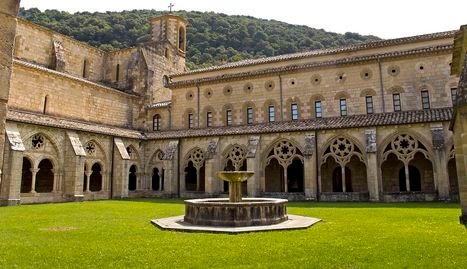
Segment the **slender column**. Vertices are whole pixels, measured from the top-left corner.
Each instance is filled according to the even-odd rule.
[[[38,172],[41,169],[37,168],[31,168],[30,170],[32,174],[31,189],[30,193],[36,193],[35,187],[36,183],[36,176]]]
[[[404,164],[405,171],[406,181],[406,189],[409,193],[410,189],[410,183],[409,172],[409,168],[407,164]]]
[[[342,189],[345,194],[346,191],[346,179],[345,170],[345,166],[341,166],[342,182]]]
[[[93,172],[88,170],[86,171],[85,172],[86,188],[85,192],[90,192],[90,177],[92,173]]]
[[[159,186],[158,190],[160,191],[164,190],[162,188],[162,173],[159,172],[158,174],[159,176]]]
[[[51,191],[55,193],[59,191],[59,182],[57,173],[57,169],[51,169],[51,171],[53,174],[53,191]]]
[[[200,169],[198,168],[196,168],[197,172],[197,181],[196,185],[197,183],[196,190],[199,191],[200,191]]]
[[[288,183],[287,172],[287,168],[284,168],[284,192],[287,193],[288,193]]]

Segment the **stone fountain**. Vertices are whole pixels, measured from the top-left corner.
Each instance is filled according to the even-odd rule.
[[[305,217],[287,214],[287,199],[263,198],[242,198],[241,184],[253,175],[255,172],[245,171],[224,171],[216,173],[219,178],[229,183],[229,198],[213,198],[185,200],[185,215],[169,218],[152,220],[152,223],[162,229],[186,231],[213,232],[234,233],[273,230],[296,229],[302,229],[308,227],[321,220],[315,218]]]

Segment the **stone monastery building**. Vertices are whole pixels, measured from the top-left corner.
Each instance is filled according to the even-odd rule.
[[[242,188],[250,196],[283,197],[293,200],[346,201],[412,201],[457,200],[459,195],[452,133],[449,129],[459,78],[450,76],[454,31],[379,41],[333,49],[325,49],[238,62],[191,71],[185,68],[187,20],[171,13],[151,19],[152,40],[127,49],[106,52],[17,17],[8,4],[1,4],[1,41],[12,39],[12,59],[2,55],[1,61],[10,64],[11,78],[2,82],[9,84],[9,95],[2,95],[6,117],[0,200],[2,204],[34,203],[138,197],[210,197],[226,195],[226,186],[215,176],[219,170],[250,170],[256,173]]]

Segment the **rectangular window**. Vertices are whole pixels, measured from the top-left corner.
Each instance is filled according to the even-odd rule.
[[[193,123],[194,119],[193,117],[193,113],[189,113],[188,116],[188,128],[192,128],[194,127]]]
[[[160,129],[160,121],[161,119],[159,114],[156,114],[153,118],[153,130],[155,131],[159,131]]]
[[[275,107],[272,105],[271,104],[268,108],[269,122],[275,122]]]
[[[366,96],[365,100],[366,102],[366,106],[367,114],[372,114],[374,113],[373,106],[373,101],[372,96]]]
[[[231,126],[232,124],[232,110],[228,109],[227,111],[226,109],[226,124],[227,126]]]
[[[424,91],[421,91],[422,104],[422,108],[425,109],[430,109],[430,107],[429,94],[427,90],[422,90]]]
[[[120,64],[117,64],[116,67],[116,74],[115,79],[116,77],[116,82],[119,82],[120,68]]]
[[[317,118],[321,118],[322,116],[322,108],[321,101],[315,101],[315,117]]]
[[[340,99],[340,112],[341,116],[347,116],[347,108],[346,99]]]
[[[393,102],[394,112],[398,112],[401,111],[401,105],[400,94],[396,93],[397,94],[393,94]]]
[[[82,77],[85,78],[86,78],[87,74],[87,62],[86,58],[83,62],[83,68]]]
[[[251,107],[247,107],[247,124],[253,124],[253,108]]]
[[[296,103],[292,103],[291,106],[291,119],[294,120],[298,120],[298,105]]]
[[[213,116],[212,118],[212,112],[208,111],[210,112],[207,112],[206,125],[207,127],[211,127],[212,125]]]
[[[452,105],[454,106],[456,105],[457,89],[458,88],[451,88],[451,93]]]

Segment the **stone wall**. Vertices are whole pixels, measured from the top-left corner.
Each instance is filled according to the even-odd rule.
[[[120,126],[131,126],[132,104],[136,97],[116,90],[89,83],[85,81],[73,79],[56,72],[52,72],[48,70],[15,63],[13,67],[13,73],[11,83],[11,97],[9,101],[9,108],[15,109],[88,121],[102,124]]]

